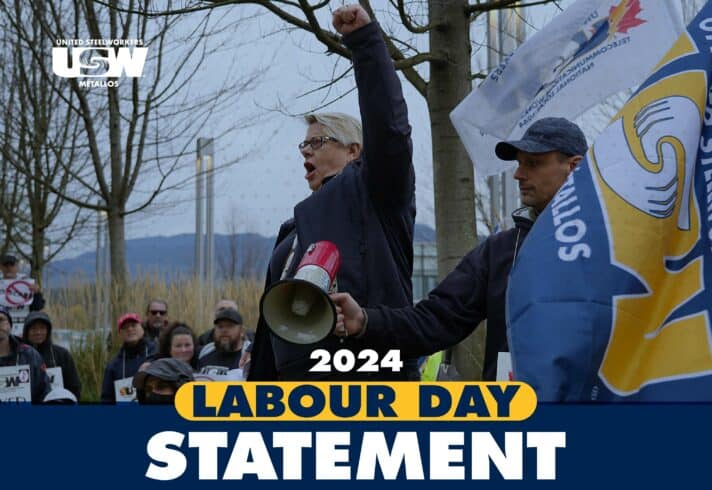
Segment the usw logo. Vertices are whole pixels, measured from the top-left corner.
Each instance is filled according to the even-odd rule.
[[[5,388],[14,388],[18,387],[22,384],[29,382],[30,378],[30,374],[28,369],[20,369],[17,375],[13,376],[7,376],[5,379]]]
[[[55,75],[65,78],[77,78],[81,77],[98,78],[119,78],[124,74],[129,77],[137,78],[142,76],[143,70],[147,55],[148,47],[120,47],[116,48],[110,47],[52,47],[52,70]]]

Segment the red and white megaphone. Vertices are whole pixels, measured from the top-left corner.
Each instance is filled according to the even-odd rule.
[[[340,253],[334,243],[326,241],[319,241],[309,246],[298,266],[295,278],[280,280],[268,288],[263,295],[260,302],[260,313],[274,334],[289,342],[300,344],[311,344],[320,341],[332,332],[336,323],[336,310],[328,295],[335,283],[337,273],[341,263]]]

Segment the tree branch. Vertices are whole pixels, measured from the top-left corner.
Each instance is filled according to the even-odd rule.
[[[523,0],[493,0],[487,3],[470,4],[466,8],[466,13],[470,15],[476,15],[489,11],[509,9],[528,7],[546,4],[549,3],[555,3],[557,0],[541,0],[526,2]]]
[[[392,39],[386,35],[381,28],[383,37],[390,55],[394,61],[394,66],[402,72],[404,76],[416,89],[423,97],[427,97],[427,83],[414,68],[415,65],[427,61],[442,61],[430,53],[420,53],[416,55],[411,59],[407,59],[394,43]],[[360,3],[365,9],[373,20],[376,20],[376,16],[368,0],[361,0]]]
[[[405,10],[405,2],[402,0],[396,0],[395,2],[391,1],[391,2],[397,10],[403,26],[409,31],[415,34],[421,34],[426,33],[433,29],[440,27],[441,23],[432,23],[422,26],[417,25],[413,22],[412,18]]]

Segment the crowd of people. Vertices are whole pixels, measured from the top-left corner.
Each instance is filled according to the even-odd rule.
[[[188,324],[168,321],[168,304],[160,299],[149,300],[144,319],[134,312],[122,315],[116,325],[121,347],[105,368],[101,397],[103,404],[136,399],[142,403],[170,403],[181,385],[194,379],[246,379],[252,381],[342,380],[347,381],[420,380],[417,359],[458,343],[487,318],[488,322],[483,380],[494,380],[498,355],[508,351],[505,318],[505,294],[510,270],[531,226],[581,160],[588,146],[580,128],[564,118],[545,118],[533,123],[520,140],[499,142],[495,152],[502,160],[519,162],[514,177],[518,183],[523,207],[514,213],[515,228],[494,234],[465,256],[455,269],[422,301],[412,306],[413,233],[415,218],[415,179],[408,112],[399,81],[379,27],[358,4],[335,10],[332,23],[351,52],[362,120],[340,113],[313,114],[306,117],[306,138],[299,146],[311,195],[295,206],[293,216],[281,226],[267,270],[265,288],[295,275],[298,261],[312,243],[327,240],[337,245],[342,259],[337,281],[340,292],[331,295],[337,312],[335,333],[314,344],[294,344],[275,334],[261,315],[256,326],[254,342],[249,340],[235,302],[224,298],[215,307],[214,328],[198,336]],[[22,340],[9,336],[9,313],[0,309],[0,366],[21,363],[32,366],[32,402],[45,401],[50,389],[42,365],[60,367],[66,390],[78,400],[82,389],[70,353],[51,342],[52,322],[44,312],[27,316]],[[332,353],[345,349],[355,354],[370,348],[381,354],[399,349],[405,362],[401,370],[359,371],[314,371],[312,353],[318,348]]]
[[[120,346],[118,352],[109,361],[104,370],[100,402],[108,404],[137,400],[142,403],[152,403],[163,398],[151,396],[154,384],[149,382],[152,376],[159,378],[163,385],[172,383],[176,391],[186,376],[192,381],[196,375],[201,379],[244,379],[244,373],[249,369],[251,342],[235,302],[231,300],[220,300],[216,306],[214,328],[201,335],[204,345],[199,344],[198,337],[191,326],[181,321],[168,322],[166,301],[153,299],[148,305],[145,322],[137,313],[126,313],[119,318],[116,325]],[[78,371],[70,351],[52,342],[52,321],[47,313],[40,311],[30,313],[25,320],[21,338],[11,334],[12,318],[8,308],[0,307],[0,366],[30,366],[31,402],[36,403],[79,403],[82,386]],[[162,321],[150,321],[157,316]],[[157,367],[150,367],[160,361]]]
[[[160,380],[161,393],[165,395],[166,385],[172,384],[176,392],[187,373],[189,380],[194,380],[194,375],[205,375],[200,379],[223,379],[242,380],[249,367],[251,344],[241,316],[234,301],[223,299],[217,303],[214,318],[214,328],[200,336],[205,343],[201,345],[195,332],[188,324],[179,321],[169,322],[167,303],[162,300],[153,300],[149,302],[146,313],[147,320],[143,322],[138,314],[128,313],[121,316],[116,323],[121,346],[117,354],[109,362],[105,368],[101,392],[101,403],[110,403],[136,400],[147,403],[166,398],[151,396],[153,384],[148,382],[155,377]],[[160,360],[158,367],[150,367]]]

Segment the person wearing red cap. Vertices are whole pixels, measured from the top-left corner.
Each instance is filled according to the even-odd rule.
[[[117,393],[125,395],[127,402],[133,392],[132,385],[133,377],[147,358],[155,353],[157,349],[156,344],[152,341],[145,339],[140,316],[134,313],[128,313],[121,316],[117,323],[118,332],[122,345],[116,356],[106,366],[103,379],[101,395],[101,402],[107,404],[114,404],[117,400]]]

